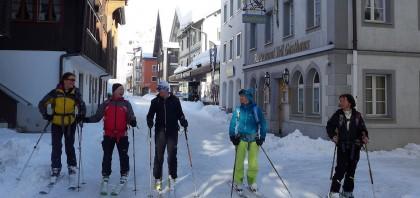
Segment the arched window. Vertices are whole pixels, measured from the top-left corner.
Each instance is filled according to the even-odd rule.
[[[304,109],[304,83],[302,74],[299,74],[298,83],[298,113],[303,113]]]
[[[319,77],[318,72],[316,72],[313,79],[313,90],[312,94],[313,94],[312,98],[313,104],[312,112],[315,114],[319,114],[320,112],[320,81]]]

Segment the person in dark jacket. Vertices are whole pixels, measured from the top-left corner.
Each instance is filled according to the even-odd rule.
[[[169,180],[173,185],[177,176],[177,155],[178,133],[179,129],[178,120],[183,128],[188,128],[188,123],[184,115],[179,99],[170,92],[169,91],[169,84],[165,81],[161,81],[158,86],[159,93],[156,98],[153,99],[147,115],[147,124],[150,129],[155,125],[155,154],[153,172],[155,179],[155,187],[157,191],[162,191],[162,169],[164,158],[165,148],[167,148],[168,156]],[[153,121],[155,116],[155,124]]]
[[[339,105],[340,109],[335,112],[328,122],[326,128],[329,137],[337,145],[337,164],[335,168],[335,173],[333,177],[329,196],[333,198],[340,197],[352,198],[353,196],[355,171],[359,160],[361,147],[369,142],[368,131],[360,112],[355,109],[356,103],[352,95],[348,94],[344,94],[339,97]],[[340,196],[341,181],[344,177],[343,191]]]
[[[95,115],[84,119],[84,123],[92,123],[99,122],[103,117],[104,123],[104,135],[102,143],[103,151],[104,151],[102,165],[103,187],[108,183],[111,172],[111,167],[112,155],[115,145],[117,146],[120,162],[120,168],[121,182],[126,182],[127,180],[129,169],[129,160],[128,151],[129,145],[127,129],[128,124],[133,127],[137,127],[137,122],[130,102],[123,98],[124,90],[123,86],[116,82],[112,87],[113,94],[111,98],[103,102],[99,107]]]
[[[86,109],[84,101],[82,99],[79,89],[74,86],[76,78],[73,73],[67,72],[62,77],[57,87],[44,96],[38,105],[39,110],[44,119],[52,122],[51,131],[52,141],[51,164],[52,171],[51,176],[51,182],[54,182],[60,174],[62,166],[61,162],[62,146],[62,141],[63,135],[65,140],[65,150],[67,158],[68,171],[72,181],[73,180],[77,169],[77,161],[74,147],[76,124],[80,122],[85,115]],[[52,114],[48,114],[47,108],[51,104]],[[77,117],[76,114],[76,107],[77,109]]]

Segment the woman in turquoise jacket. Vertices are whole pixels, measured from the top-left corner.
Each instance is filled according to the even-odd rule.
[[[234,173],[234,186],[237,191],[241,193],[242,189],[244,174],[244,163],[245,157],[248,151],[248,161],[247,180],[249,189],[254,192],[257,192],[256,178],[258,171],[258,157],[259,147],[264,143],[267,128],[264,116],[260,108],[253,102],[253,91],[249,89],[247,90],[243,89],[239,92],[241,105],[234,110],[230,125],[229,131],[230,139],[236,147],[236,159]]]

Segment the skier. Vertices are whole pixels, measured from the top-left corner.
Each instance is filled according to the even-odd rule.
[[[155,125],[155,154],[153,171],[153,175],[155,179],[155,190],[161,193],[162,187],[162,169],[164,158],[165,148],[167,148],[168,157],[169,179],[169,185],[173,190],[177,175],[177,155],[178,133],[179,129],[178,120],[184,129],[188,127],[188,123],[184,115],[179,99],[169,91],[169,84],[165,81],[160,81],[157,88],[159,94],[152,100],[147,117],[147,124],[150,129]],[[155,116],[155,124],[153,121]]]
[[[52,90],[45,96],[41,100],[38,105],[39,110],[44,119],[52,123],[51,130],[52,141],[51,164],[51,174],[50,183],[55,183],[61,171],[62,166],[61,162],[62,146],[62,138],[64,135],[65,143],[65,150],[67,157],[68,172],[71,185],[75,185],[75,179],[77,168],[77,163],[74,145],[75,139],[75,132],[77,123],[81,122],[85,115],[86,109],[84,101],[82,99],[79,89],[74,86],[76,78],[73,73],[68,72],[64,74],[56,88]],[[52,110],[52,114],[48,114],[47,109],[48,105],[51,105]],[[76,117],[76,106],[78,111]]]
[[[101,104],[97,110],[96,114],[90,117],[84,119],[84,123],[94,123],[99,122],[103,117],[104,123],[104,134],[102,144],[103,149],[102,174],[101,194],[107,194],[107,186],[109,181],[109,177],[111,173],[111,163],[114,146],[116,145],[118,150],[120,162],[120,184],[125,184],[127,181],[129,170],[129,160],[128,151],[129,145],[127,129],[128,124],[133,127],[137,127],[137,122],[130,102],[123,98],[124,88],[120,83],[116,83],[112,85],[112,97]]]
[[[337,145],[337,164],[335,168],[335,173],[333,177],[329,195],[329,197],[334,198],[342,197],[347,198],[353,198],[354,181],[354,177],[358,161],[359,161],[361,147],[369,142],[368,133],[363,119],[360,112],[356,111],[356,102],[352,95],[348,94],[344,94],[339,97],[339,105],[340,109],[335,112],[328,122],[326,128],[329,137]],[[344,177],[343,191],[340,196],[341,181]]]
[[[235,190],[240,194],[242,193],[243,189],[244,167],[244,162],[246,154],[248,153],[248,166],[247,177],[248,187],[251,192],[257,193],[258,190],[256,180],[258,172],[258,161],[259,146],[261,146],[265,140],[266,132],[267,128],[265,119],[263,114],[259,107],[254,103],[252,90],[247,90],[243,89],[239,92],[241,105],[237,107],[232,114],[229,131],[230,139],[236,148],[236,160],[234,170],[234,178],[233,185]]]

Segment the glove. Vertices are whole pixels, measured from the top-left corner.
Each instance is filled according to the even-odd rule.
[[[53,116],[48,114],[44,114],[46,115],[43,115],[43,119],[49,121],[51,121],[53,118]]]
[[[181,119],[180,122],[180,123],[182,127],[187,128],[188,126],[188,121],[184,118],[185,119]]]
[[[76,123],[80,123],[84,122],[85,115],[81,114],[78,114],[75,119]]]
[[[236,146],[239,145],[240,141],[240,140],[239,136],[230,136],[230,139],[232,143]]]
[[[152,120],[147,120],[147,124],[149,128],[152,128],[154,124]]]
[[[129,124],[131,125],[129,126],[136,127],[137,125],[137,121],[135,120],[131,120]]]
[[[259,146],[261,146],[265,140],[264,138],[257,138],[256,140],[256,144]]]
[[[83,123],[89,123],[89,118],[85,117],[83,119]]]

